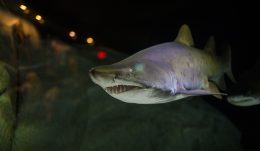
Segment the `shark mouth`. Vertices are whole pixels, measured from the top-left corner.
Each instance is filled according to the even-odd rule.
[[[115,86],[106,87],[105,89],[106,91],[112,94],[117,94],[132,90],[144,89],[143,88],[143,87],[131,85],[117,85]]]

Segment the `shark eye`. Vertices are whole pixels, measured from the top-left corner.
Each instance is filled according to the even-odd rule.
[[[143,63],[138,63],[134,65],[134,70],[138,72],[143,71],[145,66]]]

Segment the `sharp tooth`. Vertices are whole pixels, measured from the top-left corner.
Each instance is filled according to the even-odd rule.
[[[117,94],[115,93],[117,93],[116,89],[117,91],[116,87],[117,86],[111,88],[113,88],[113,93]]]
[[[124,85],[116,85],[114,86],[113,86],[105,88],[106,91],[112,94],[116,94],[124,92],[131,90],[141,89],[140,88],[139,86]]]
[[[111,87],[108,88],[108,89],[110,93],[113,93]]]
[[[117,89],[117,93],[120,93],[120,86],[117,86],[116,91]]]
[[[118,93],[121,93],[121,86],[119,84],[117,88]]]
[[[115,89],[117,94],[118,92],[119,94],[118,89],[119,87],[117,85]]]
[[[126,90],[125,85],[122,85],[122,92],[125,92]]]
[[[110,93],[111,93],[110,88],[108,86],[105,90]]]
[[[119,85],[117,91],[118,89],[118,93],[121,93],[122,91],[122,87],[123,86]]]

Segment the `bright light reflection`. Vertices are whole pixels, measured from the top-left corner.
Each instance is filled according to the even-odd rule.
[[[75,31],[71,31],[70,30],[69,35],[71,38],[75,38],[76,36],[76,35]]]
[[[89,44],[93,44],[94,43],[94,39],[92,37],[88,37],[86,40],[87,43]]]
[[[27,11],[27,6],[26,6],[22,4],[21,6],[20,4],[20,9],[25,11],[26,9]]]
[[[38,15],[37,16],[36,14],[35,19],[39,21],[42,20],[42,16]]]

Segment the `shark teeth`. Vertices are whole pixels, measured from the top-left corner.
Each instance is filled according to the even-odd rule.
[[[115,86],[106,87],[105,89],[106,91],[112,94],[117,94],[125,92],[131,90],[142,89],[142,87],[130,85],[117,85]]]

